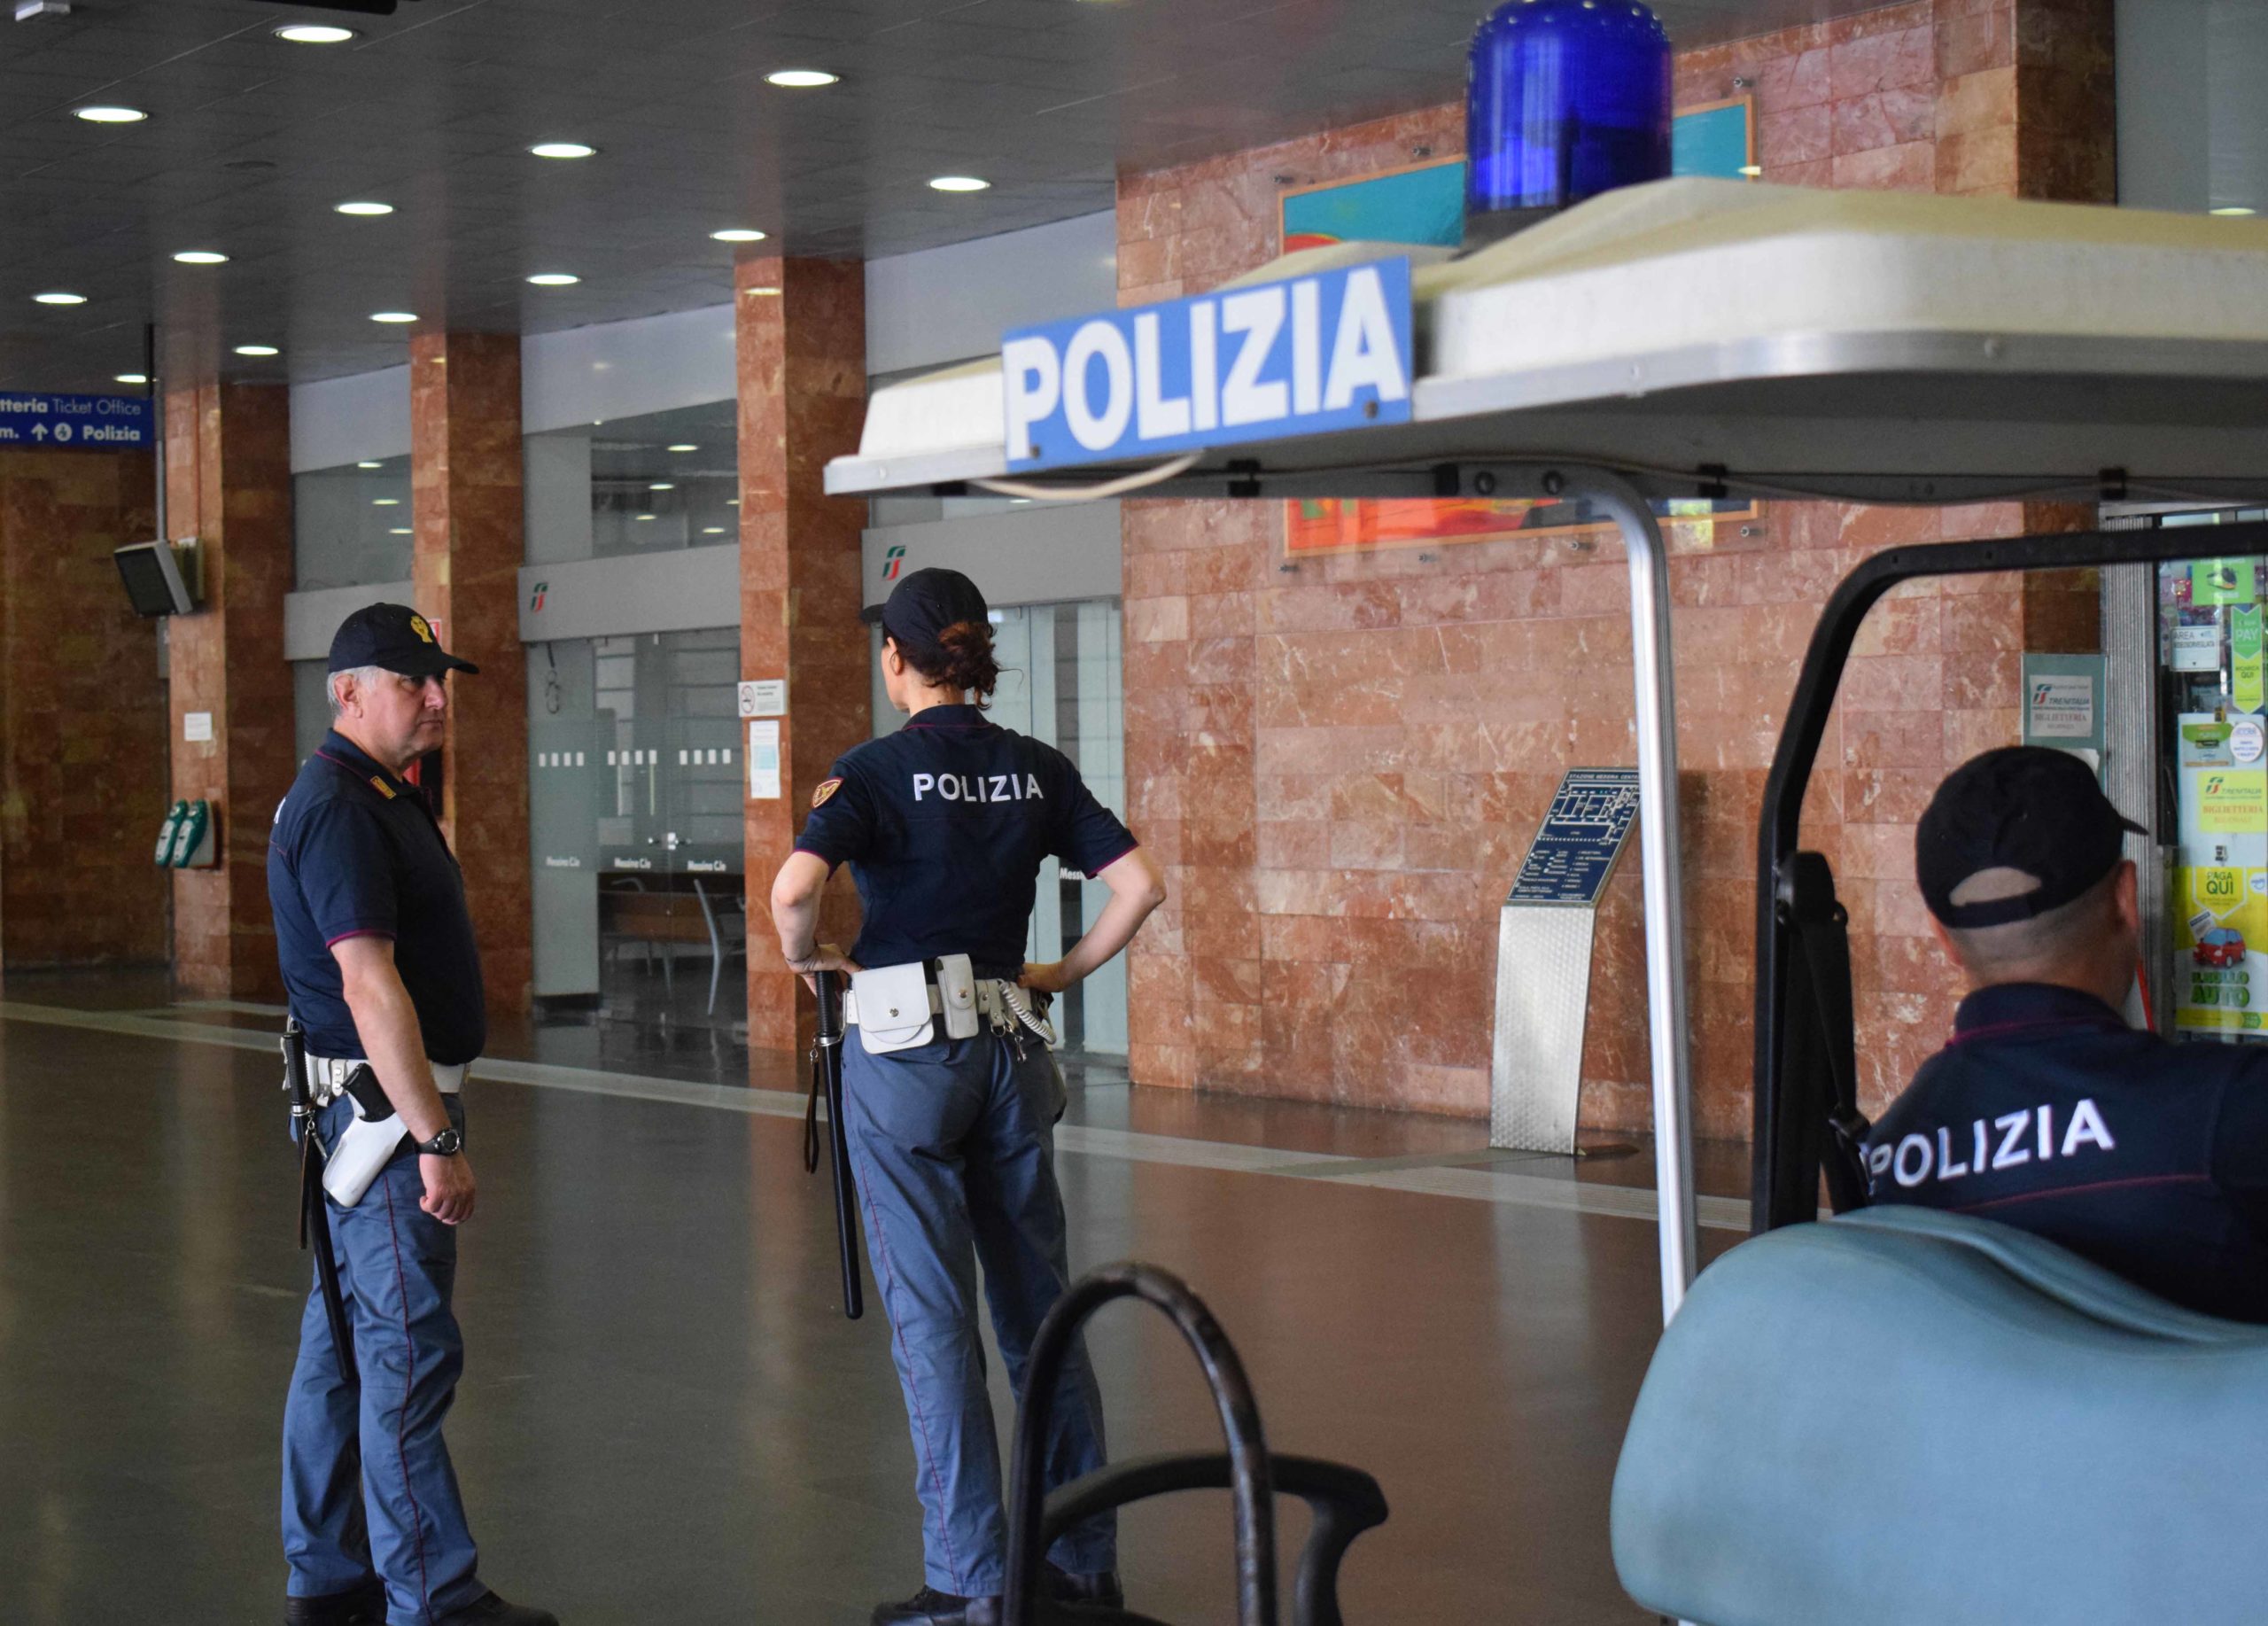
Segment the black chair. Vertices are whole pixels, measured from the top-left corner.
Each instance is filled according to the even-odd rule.
[[[1036,1626],[1042,1558],[1056,1538],[1088,1517],[1153,1496],[1181,1490],[1230,1489],[1235,1500],[1238,1626],[1278,1626],[1276,1548],[1272,1493],[1300,1496],[1309,1504],[1314,1519],[1294,1580],[1293,1626],[1343,1626],[1337,1595],[1337,1570],[1355,1537],[1387,1519],[1388,1506],[1374,1478],[1361,1470],[1319,1459],[1269,1453],[1255,1402],[1238,1354],[1205,1305],[1178,1278],[1155,1267],[1128,1262],[1097,1270],[1073,1285],[1044,1322],[1030,1353],[1014,1443],[1004,1626]],[[1039,1498],[1046,1428],[1063,1360],[1078,1327],[1105,1303],[1128,1296],[1142,1298],[1172,1318],[1196,1354],[1222,1419],[1228,1451],[1144,1458],[1112,1464]],[[1088,1607],[1076,1614],[1082,1626],[1165,1626],[1152,1616]]]

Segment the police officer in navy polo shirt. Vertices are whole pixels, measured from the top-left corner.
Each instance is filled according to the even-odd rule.
[[[2041,1234],[2186,1307],[2233,1319],[2268,1323],[2268,1050],[2245,1045],[2171,1044],[2129,1027],[2118,1012],[2134,980],[2140,937],[2135,866],[2121,856],[2124,832],[2145,833],[2117,813],[2083,761],[2063,752],[2025,746],[1989,751],[1962,766],[1941,785],[1917,828],[1916,874],[1940,939],[1970,982],[1948,1046],[1927,1062],[1867,1139],[1869,1198],[1976,1213]]]
[[[282,1515],[288,1565],[286,1622],[319,1626],[557,1626],[551,1614],[509,1604],[484,1584],[441,1428],[462,1365],[462,1340],[451,1304],[458,1226],[473,1215],[476,1194],[458,1089],[486,1038],[481,971],[458,867],[418,790],[401,778],[414,760],[443,743],[449,701],[446,673],[478,668],[442,650],[425,619],[403,605],[375,603],[349,617],[334,637],[326,679],[335,725],[276,811],[268,856],[268,886],[290,1007],[304,1027],[325,1165],[326,1209],[351,1326],[358,1383],[345,1379],[320,1293],[310,1293],[285,1411]]]
[[[926,1584],[911,1599],[876,1608],[876,1625],[987,1626],[998,1621],[1006,1548],[1000,1471],[978,1322],[977,1265],[1008,1375],[1020,1397],[1028,1350],[1043,1319],[1068,1284],[1065,1214],[1052,1165],[1052,1125],[1063,1109],[1060,1085],[1033,997],[1067,990],[1122,950],[1165,895],[1159,868],[1057,750],[987,722],[981,708],[999,679],[986,602],[965,574],[929,568],[904,578],[883,607],[882,667],[890,702],[911,718],[897,732],[846,752],[815,791],[810,821],[774,883],[772,910],[790,969],[858,971],[843,1054],[847,1136],[909,1417],[923,1515]],[[1105,882],[1112,894],[1092,926],[1061,961],[1030,965],[1022,959],[1039,868],[1048,856]],[[1066,1362],[1045,1457],[1050,1490],[1104,1464],[1100,1396],[1083,1348]],[[1049,1591],[1062,1601],[1118,1603],[1114,1529],[1107,1517],[1067,1534],[1050,1553]],[[849,862],[864,909],[864,926],[850,957],[816,941],[819,894],[834,867]]]

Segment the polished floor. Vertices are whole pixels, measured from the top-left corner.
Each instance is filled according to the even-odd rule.
[[[467,1095],[481,1209],[463,1235],[459,1302],[470,1359],[449,1431],[491,1583],[556,1610],[566,1623],[861,1622],[874,1599],[912,1590],[920,1572],[911,1456],[879,1312],[855,1325],[840,1317],[827,1190],[804,1173],[793,1069],[748,1088],[744,1055],[565,1025],[501,1035]],[[1393,1516],[1355,1546],[1343,1577],[1348,1622],[1644,1622],[1613,1582],[1604,1517],[1617,1443],[1658,1326],[1645,1155],[1565,1161],[1487,1152],[1484,1125],[1141,1091],[1101,1064],[1078,1070],[1060,1158],[1078,1265],[1133,1256],[1177,1270],[1208,1299],[1252,1370],[1271,1443],[1364,1467],[1384,1485]],[[10,978],[0,1003],[0,1622],[24,1626],[155,1620],[232,1625],[275,1619],[283,1581],[275,1512],[280,1405],[308,1270],[292,1239],[294,1184],[268,1012],[255,1007],[172,1003],[152,978]],[[1091,1333],[1116,1454],[1208,1447],[1218,1435],[1194,1367],[1161,1318],[1117,1305]],[[1124,1521],[1123,1569],[1136,1605],[1173,1622],[1231,1620],[1229,1506],[1223,1494],[1147,1505]],[[1722,1148],[1706,1163],[1705,1251],[1737,1240],[1738,1154]],[[1295,1551],[1303,1516],[1287,1512],[1284,1545]]]

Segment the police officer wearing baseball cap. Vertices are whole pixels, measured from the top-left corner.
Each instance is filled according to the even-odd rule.
[[[2249,1046],[2172,1045],[2129,1026],[2119,1013],[2133,984],[2140,938],[2135,865],[2122,855],[2124,835],[2148,833],[2117,812],[2085,762],[2060,751],[2019,746],[1986,752],[1961,766],[1939,787],[1916,829],[1916,875],[1941,943],[1964,972],[1971,990],[1957,1009],[1953,1034],[1867,1137],[1869,1200],[1973,1212],[2041,1234],[2178,1303],[2224,1318],[2268,1323],[2268,1051]]]
[[[417,789],[402,777],[415,760],[443,743],[449,704],[447,673],[478,669],[443,649],[429,622],[407,606],[377,603],[349,616],[333,639],[326,681],[335,723],[276,811],[267,863],[269,892],[290,1007],[303,1026],[319,1108],[314,1130],[328,1157],[353,1132],[377,1133],[376,1173],[365,1189],[324,1201],[354,1343],[353,1380],[339,1359],[320,1292],[310,1292],[285,1410],[282,1519],[288,1568],[286,1622],[306,1626],[557,1626],[550,1613],[509,1604],[483,1583],[442,1429],[463,1360],[452,1303],[458,1226],[473,1215],[476,1194],[458,1089],[486,1037],[481,971],[458,867]],[[358,1080],[377,1116],[345,1092]]]
[[[796,972],[876,969],[853,983],[853,1034],[843,1046],[847,1137],[909,1418],[923,1516],[926,1583],[913,1597],[875,1608],[875,1626],[992,1626],[998,1619],[1006,1547],[1000,1470],[978,1321],[977,1265],[1005,1364],[1019,1397],[1029,1350],[1042,1320],[1068,1284],[1065,1211],[1052,1167],[1052,1127],[1062,1109],[1061,1085],[1033,1002],[1076,984],[1121,950],[1165,895],[1159,868],[1057,750],[988,722],[982,709],[999,677],[986,601],[965,574],[928,568],[905,577],[881,611],[882,676],[905,727],[846,752],[816,790],[808,824],[774,883],[772,903],[784,960]],[[1111,897],[1079,942],[1058,962],[1023,960],[1039,867],[1051,856],[1107,883]],[[1066,1361],[1046,1452],[1049,1490],[1102,1466],[1105,1451],[1099,1390],[1083,1348]],[[1050,1590],[1060,1601],[1118,1603],[1114,1528],[1106,1515],[1068,1532],[1051,1552]],[[816,940],[819,898],[829,874],[850,864],[865,914],[850,956]],[[961,987],[976,1011],[951,1034]]]

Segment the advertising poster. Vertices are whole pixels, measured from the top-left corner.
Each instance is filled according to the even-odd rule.
[[[2259,605],[2233,607],[2230,611],[2231,699],[2235,709],[2249,712],[2260,712],[2264,698],[2263,665],[2263,611]]]
[[[2249,558],[2219,558],[2197,560],[2190,565],[2191,604],[2195,607],[2251,604],[2256,601],[2255,561]]]
[[[2260,759],[2260,726],[2252,718],[2221,720],[2210,713],[2189,713],[2179,718],[2177,759],[2179,779],[2179,860],[2172,876],[2175,952],[2175,1026],[2179,1031],[2220,1036],[2268,1033],[2268,767],[2255,766]]]

